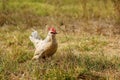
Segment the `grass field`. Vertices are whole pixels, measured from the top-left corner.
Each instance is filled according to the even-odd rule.
[[[0,1],[0,10],[1,10],[0,14],[1,14],[0,19],[1,17],[0,22],[2,23],[18,25],[23,24],[29,24],[29,26],[43,25],[44,24],[40,23],[41,17],[50,17],[55,18],[53,17],[61,18],[66,17],[72,19],[72,18],[77,19],[92,19],[96,20],[96,19],[113,20],[113,21],[117,18],[117,14],[116,16],[114,8],[112,1],[111,0],[107,1],[102,0],[100,1],[93,0],[89,1],[89,0],[85,4],[83,0],[63,0],[61,1],[57,0],[51,1],[53,0],[45,0],[37,1],[39,0],[34,1],[30,0],[22,1],[24,0],[9,0],[8,4],[6,1],[5,5],[6,3],[5,10],[3,6],[2,8],[2,4]],[[5,12],[5,15],[2,14],[1,11]]]
[[[119,26],[116,30],[115,21],[116,17],[113,6],[112,2],[107,0],[107,4],[104,4],[103,0],[99,1],[95,0],[90,0],[87,4],[87,12],[84,16],[84,10],[82,7],[83,4],[78,0],[56,0],[52,2],[52,0],[46,1],[48,0],[40,0],[42,1],[36,0],[37,1],[31,0],[26,0],[24,3],[22,0],[11,2],[14,0],[10,0],[8,9],[9,14],[3,17],[1,12],[0,19],[0,25],[4,23],[0,29],[0,46],[1,44],[0,53],[0,80],[120,80],[120,44]],[[37,30],[42,38],[45,38],[47,34],[47,29],[46,25],[50,26],[54,26],[57,30],[58,33],[56,37],[59,44],[57,52],[50,58],[44,61],[32,61],[31,59],[33,56],[35,49],[32,43],[30,42],[29,37],[33,29]],[[2,5],[0,8],[2,13]],[[57,5],[58,1],[60,3]]]

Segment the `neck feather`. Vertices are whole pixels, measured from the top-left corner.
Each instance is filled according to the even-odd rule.
[[[49,33],[45,40],[48,42],[51,41],[52,42],[56,42],[56,40],[55,35],[49,35]]]

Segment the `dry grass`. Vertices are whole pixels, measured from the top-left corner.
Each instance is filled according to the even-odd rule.
[[[35,62],[31,61],[34,51],[34,47],[33,45],[28,38],[32,30],[32,28],[27,29],[23,27],[7,26],[5,27],[1,27],[0,32],[0,46],[1,44],[0,53],[0,79],[3,80],[9,79],[12,80],[18,80],[22,79],[29,80],[39,80],[39,79],[43,80],[47,79],[54,80],[62,80],[67,79],[74,80],[79,78],[87,80],[97,80],[95,79],[102,80],[108,80],[106,79],[113,80],[119,80],[120,78],[119,74],[120,74],[119,70],[120,68],[120,61],[119,57],[120,49],[120,45],[119,39],[120,41],[120,36],[118,35],[101,35],[95,34],[98,32],[96,32],[92,34],[83,30],[80,28],[75,27],[75,30],[68,30],[73,27],[64,29],[64,26],[58,27],[56,27],[59,34],[57,35],[57,39],[59,43],[59,47],[58,50],[54,56],[45,61]],[[34,29],[38,30],[40,34],[43,38],[47,35],[42,33],[46,30],[45,28],[41,29],[38,27],[34,27]],[[84,23],[83,26],[91,26],[89,25]],[[67,30],[67,31],[64,32],[63,30]]]

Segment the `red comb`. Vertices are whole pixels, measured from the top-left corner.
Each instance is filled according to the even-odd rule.
[[[53,27],[49,27],[48,29],[49,31],[56,32],[56,29]]]

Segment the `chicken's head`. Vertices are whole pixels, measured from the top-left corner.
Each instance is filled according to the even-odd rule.
[[[48,28],[50,34],[57,34],[56,29],[52,27],[50,28]]]

